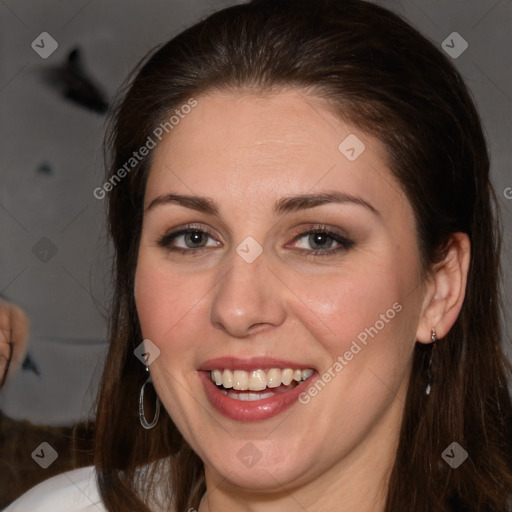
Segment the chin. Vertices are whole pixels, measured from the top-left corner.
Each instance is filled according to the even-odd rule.
[[[283,487],[292,488],[303,483],[313,476],[305,473],[305,468],[312,466],[306,462],[307,451],[296,446],[292,447],[286,446],[284,441],[278,441],[274,440],[265,447],[261,447],[261,441],[249,441],[245,442],[237,441],[235,449],[219,449],[219,453],[225,453],[220,462],[218,457],[214,455],[215,465],[207,460],[205,464],[213,474],[217,474],[220,480],[226,480],[231,484],[247,491],[262,492],[283,492]]]

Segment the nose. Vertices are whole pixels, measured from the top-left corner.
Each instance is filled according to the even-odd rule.
[[[215,328],[221,329],[233,337],[244,338],[267,328],[276,327],[284,322],[286,315],[284,292],[282,284],[268,267],[264,252],[252,263],[247,262],[235,252],[230,259],[230,269],[220,281],[213,298],[211,309],[211,321]]]

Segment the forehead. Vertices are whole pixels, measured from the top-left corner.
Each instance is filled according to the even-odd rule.
[[[249,197],[254,201],[269,201],[287,194],[298,194],[325,189],[336,189],[355,194],[366,193],[385,204],[386,194],[393,191],[401,195],[400,189],[386,165],[386,151],[380,141],[342,121],[333,114],[324,100],[310,96],[305,91],[285,90],[276,93],[261,95],[243,92],[217,92],[197,97],[197,104],[162,140],[155,148],[146,190],[146,204],[154,196],[171,190],[182,193],[202,195],[243,202]],[[383,183],[392,186],[389,191],[383,189]]]

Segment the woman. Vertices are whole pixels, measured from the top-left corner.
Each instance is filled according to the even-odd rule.
[[[475,106],[458,72],[441,52],[396,15],[362,0],[263,0],[222,10],[185,31],[156,51],[142,64],[118,107],[110,135],[111,162],[108,180],[94,192],[96,197],[108,194],[110,231],[116,250],[116,282],[109,350],[98,404],[95,470],[88,468],[72,477],[91,486],[89,498],[108,511],[188,510],[429,511],[509,511],[512,487],[511,404],[506,384],[510,369],[500,347],[498,277],[499,236],[494,215],[487,149]],[[21,510],[31,499],[56,510],[55,488],[62,496],[80,495],[64,487],[63,478],[41,487],[9,510]],[[83,504],[66,510],[87,510]]]

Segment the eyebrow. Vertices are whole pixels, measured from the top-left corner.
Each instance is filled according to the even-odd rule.
[[[328,192],[290,196],[279,199],[275,204],[272,211],[274,215],[278,215],[311,208],[327,204],[353,204],[361,206],[371,211],[375,215],[380,216],[379,211],[368,202],[360,197],[336,191]],[[191,209],[210,215],[216,216],[220,216],[220,209],[217,203],[209,198],[197,196],[177,194],[171,193],[159,196],[152,200],[146,209],[146,212],[160,205],[176,204]]]

